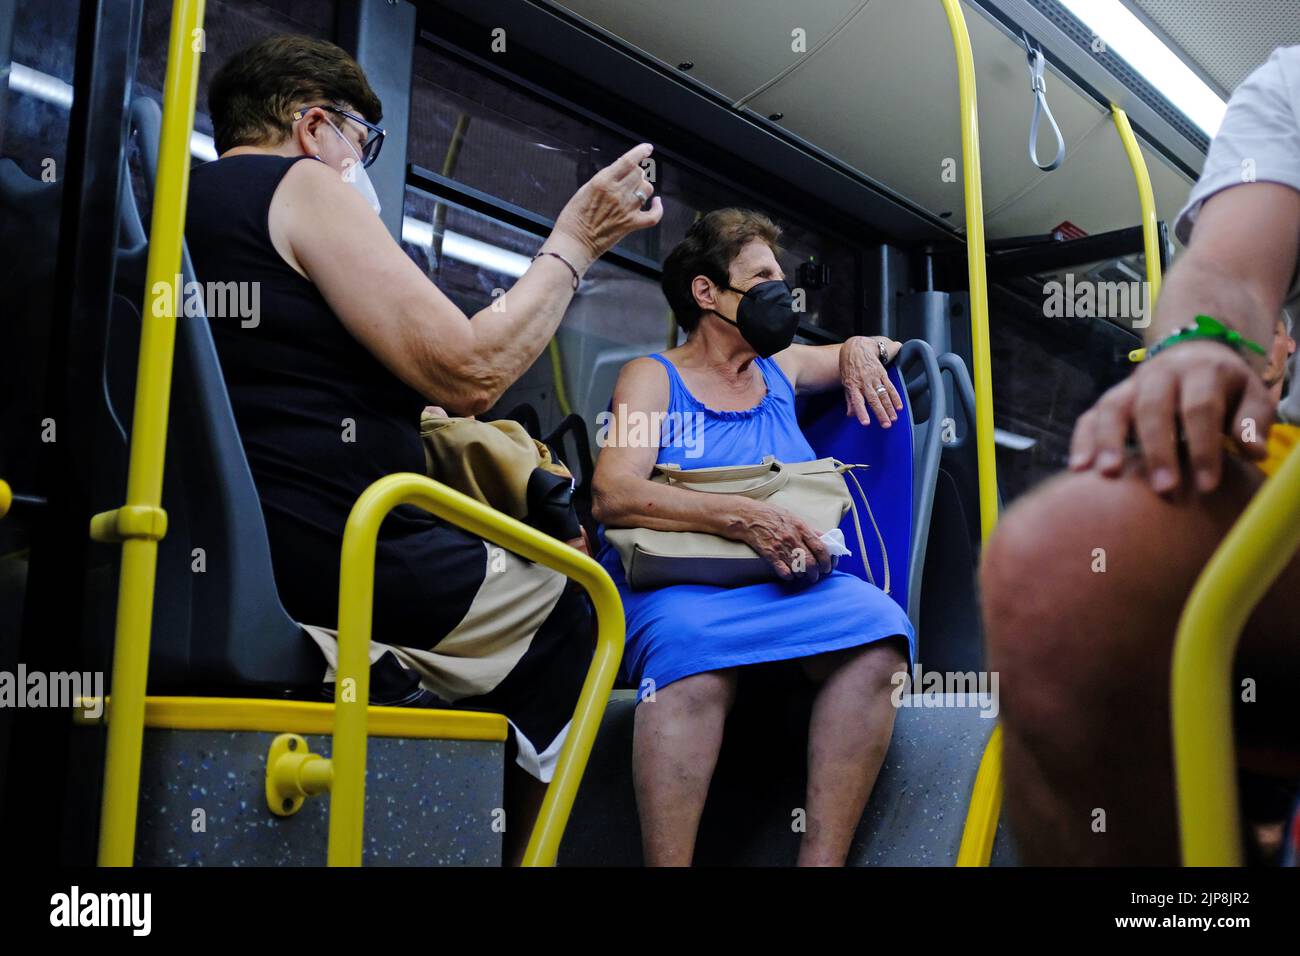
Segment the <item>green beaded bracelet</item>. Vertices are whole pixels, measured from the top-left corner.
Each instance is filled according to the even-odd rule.
[[[1245,348],[1262,356],[1267,355],[1267,350],[1259,344],[1247,338],[1208,315],[1197,315],[1195,324],[1175,331],[1146,352],[1146,359],[1150,358],[1172,345],[1185,341],[1202,340],[1219,341],[1240,353]]]

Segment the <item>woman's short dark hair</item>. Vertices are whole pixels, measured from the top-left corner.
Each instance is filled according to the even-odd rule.
[[[689,333],[697,327],[701,314],[692,290],[694,278],[703,275],[721,287],[727,287],[729,266],[744,246],[756,239],[763,241],[779,256],[780,249],[777,243],[782,230],[767,217],[754,211],[736,208],[725,208],[709,212],[691,225],[685,237],[670,253],[664,262],[661,286],[680,328]]]
[[[299,35],[277,35],[260,40],[235,54],[215,73],[209,89],[209,110],[214,127],[215,146],[219,154],[237,146],[280,143],[292,130],[292,111],[305,106],[321,105],[346,106],[374,124],[382,118],[382,103],[370,86],[360,66],[343,49],[327,41]]]

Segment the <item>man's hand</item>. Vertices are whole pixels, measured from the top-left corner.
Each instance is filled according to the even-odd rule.
[[[883,427],[888,428],[904,406],[880,360],[877,339],[857,336],[844,342],[839,351],[840,377],[845,392],[846,414],[856,416],[861,425],[870,426],[869,407]],[[888,357],[892,359],[901,347],[900,343],[885,339]]]
[[[1225,434],[1248,458],[1261,459],[1266,455],[1267,434],[1276,410],[1260,377],[1233,349],[1211,340],[1178,343],[1142,364],[1130,378],[1109,390],[1076,424],[1068,467],[1078,472],[1092,468],[1107,476],[1117,476],[1124,466],[1126,441],[1133,432],[1152,488],[1159,494],[1179,489],[1182,478],[1178,447],[1179,427],[1186,444],[1187,460],[1197,488],[1204,494],[1216,489],[1221,477]]]

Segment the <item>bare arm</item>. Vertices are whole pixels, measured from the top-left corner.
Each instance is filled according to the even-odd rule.
[[[745,520],[743,497],[706,494],[650,481],[660,448],[657,415],[667,411],[669,391],[667,372],[654,359],[642,358],[631,361],[622,369],[614,391],[608,434],[614,437],[631,433],[626,424],[637,419],[650,424],[649,441],[636,445],[621,445],[612,440],[602,446],[593,481],[593,517],[609,527],[642,527],[668,531],[702,531],[738,540]]]
[[[1155,343],[1202,313],[1211,315],[1255,341],[1267,344],[1291,283],[1300,249],[1300,191],[1268,181],[1240,185],[1217,193],[1205,202],[1192,234],[1190,245],[1168,274],[1147,339],[1148,343]]]
[[[839,344],[816,346],[796,344],[778,354],[775,359],[799,394],[822,392],[838,387],[845,388],[846,414],[853,415],[865,426],[870,425],[871,414],[887,428],[904,406],[879,358],[879,341],[885,342],[888,358],[893,360],[902,344],[883,337],[854,336]],[[876,388],[885,388],[884,394],[878,392]]]
[[[639,417],[649,425],[647,443],[630,447],[611,442],[602,447],[593,482],[593,516],[608,527],[642,527],[666,531],[699,531],[745,542],[766,558],[783,580],[797,577],[790,567],[795,553],[801,550],[810,557],[804,574],[810,581],[831,570],[831,559],[817,532],[791,514],[765,503],[736,495],[708,494],[649,480],[659,453],[658,415],[668,408],[669,387],[666,371],[654,359],[642,358],[625,365],[615,388],[608,434],[615,436],[633,433],[624,423]]]
[[[393,373],[432,402],[466,415],[484,412],[538,357],[559,326],[573,293],[573,273],[555,256],[541,256],[498,301],[469,319],[414,265],[356,191],[322,163],[302,162],[291,167],[272,203],[272,229],[286,237],[293,257],[351,334]],[[652,150],[643,143],[600,172],[569,201],[541,249],[564,255],[580,273],[628,232],[658,223],[663,207],[657,197],[649,211],[642,212],[636,190],[648,195],[651,188],[638,165]]]
[[[1128,436],[1135,433],[1152,487],[1161,493],[1177,489],[1182,479],[1176,432],[1181,427],[1195,484],[1203,493],[1213,490],[1220,481],[1225,433],[1248,457],[1264,456],[1267,432],[1276,411],[1259,374],[1264,360],[1248,359],[1217,342],[1183,342],[1142,363],[1130,378],[1108,391],[1076,426],[1069,467],[1076,470],[1093,468],[1110,477],[1121,472]],[[1154,343],[1206,313],[1258,342],[1267,344],[1293,275],[1300,245],[1300,192],[1277,183],[1259,182],[1235,186],[1213,195],[1202,208],[1188,248],[1168,275],[1147,340]]]

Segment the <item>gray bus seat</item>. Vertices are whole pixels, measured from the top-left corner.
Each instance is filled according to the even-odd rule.
[[[982,717],[977,707],[923,707],[914,695],[899,709],[890,747],[846,861],[851,866],[951,866],[955,862],[976,772],[995,719]],[[695,859],[696,865],[787,866],[795,863],[800,837],[795,825],[797,810],[806,807],[806,755],[810,698],[797,695],[739,702],[730,719],[700,826]],[[630,759],[636,695],[624,695],[610,702],[560,850],[561,866],[638,866],[643,860]],[[993,857],[1002,864],[1012,857],[1004,828],[998,828]]]
[[[206,317],[178,317],[163,501],[169,528],[159,547],[150,669],[150,692],[222,693],[240,695],[319,692],[325,666],[314,643],[284,609],[276,591],[264,519],[253,480],[239,437]],[[106,400],[127,439],[135,368],[120,360],[138,348],[139,328],[125,329],[120,321],[110,331],[105,350]],[[131,104],[130,121],[139,141],[144,188],[150,194],[156,174],[161,114],[157,103],[142,96]],[[139,210],[128,180],[123,191],[123,234],[127,245],[121,289],[138,304],[143,293],[142,254],[133,240],[143,236]],[[188,253],[183,251],[182,275],[185,282],[195,279]]]
[[[926,626],[927,642],[923,660],[927,669],[964,672],[981,669],[983,662],[982,630],[974,569],[977,565],[981,535],[978,494],[978,472],[973,427],[975,418],[973,385],[964,361],[956,353],[946,352],[937,357],[939,369],[946,380],[943,390],[954,398],[950,441],[943,443],[935,486],[929,548],[923,575],[923,600],[920,615]]]
[[[936,482],[940,463],[944,423],[948,415],[947,397],[943,388],[940,369],[932,348],[923,340],[915,339],[905,342],[896,359],[907,386],[907,403],[911,413],[914,451],[913,460],[913,516],[909,579],[911,583],[908,612],[919,641],[921,636],[921,601]],[[924,406],[918,407],[917,400],[924,398]]]

